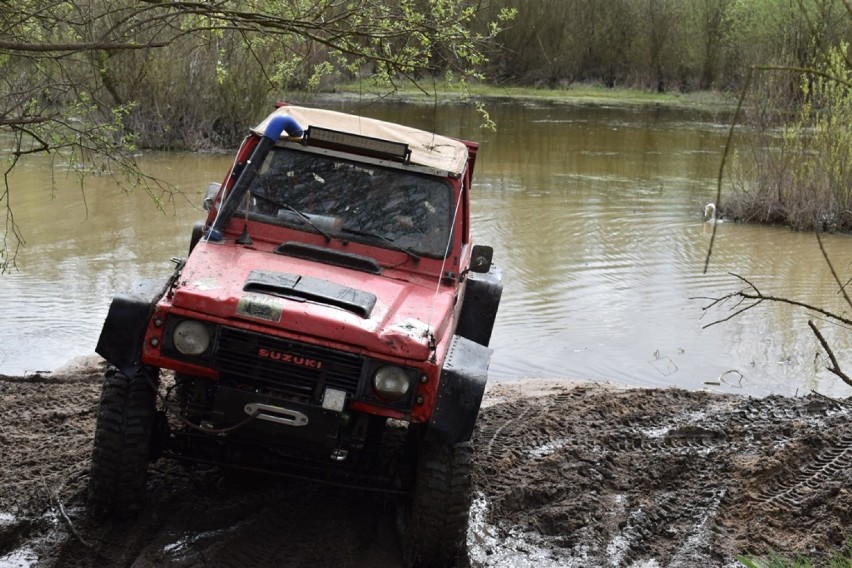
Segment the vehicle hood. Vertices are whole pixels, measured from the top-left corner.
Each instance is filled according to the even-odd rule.
[[[453,289],[442,285],[436,294],[436,282],[418,278],[401,279],[406,273],[374,274],[228,244],[199,242],[185,265],[171,299],[173,307],[236,322],[241,321],[346,344],[372,352],[419,360],[428,359],[435,341],[439,343],[452,315]]]

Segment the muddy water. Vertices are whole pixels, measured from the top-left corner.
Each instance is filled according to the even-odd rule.
[[[701,274],[712,228],[702,221],[703,205],[712,199],[726,124],[724,118],[673,110],[592,108],[564,105],[506,103],[490,107],[500,129],[495,133],[479,131],[477,114],[461,107],[383,106],[365,108],[364,113],[482,142],[472,200],[477,241],[493,245],[507,285],[491,344],[495,350],[491,377],[500,380],[535,376],[604,380],[649,386],[672,386],[754,394],[819,392],[848,396],[849,388],[822,368],[826,364],[801,312],[776,306],[758,307],[729,322],[703,329],[704,325],[729,315],[728,307],[704,313],[702,297],[719,296],[742,287],[728,272],[744,275],[767,293],[842,309],[814,238],[782,229],[721,223],[709,273]],[[0,277],[0,374],[54,369],[73,356],[91,353],[112,294],[139,278],[170,273],[169,257],[185,255],[192,223],[203,216],[196,206],[208,181],[219,181],[229,163],[230,155],[145,153],[139,160],[146,172],[171,182],[183,195],[165,196],[163,212],[157,211],[145,193],[121,194],[108,177],[90,177],[81,191],[73,173],[34,158],[17,169],[12,180],[14,213],[28,243],[18,256],[19,271]],[[848,272],[852,254],[848,236],[831,236],[825,245],[840,271]],[[816,320],[840,355],[849,348],[848,333]],[[354,111],[354,103],[334,105]]]

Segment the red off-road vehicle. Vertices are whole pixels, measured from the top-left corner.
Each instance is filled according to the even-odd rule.
[[[409,563],[421,566],[451,565],[464,550],[470,500],[472,451],[470,441],[485,386],[491,350],[487,348],[502,290],[500,274],[491,264],[491,248],[472,245],[468,199],[478,144],[358,116],[282,104],[246,138],[223,184],[212,184],[204,201],[209,217],[194,228],[189,254],[166,280],[137,282],[131,292],[114,297],[96,351],[109,361],[96,426],[89,492],[90,507],[98,514],[130,515],[143,505],[148,462],[163,457],[265,471],[398,494],[404,554]],[[406,427],[404,450],[387,457],[383,434]],[[160,385],[160,370],[170,373]]]

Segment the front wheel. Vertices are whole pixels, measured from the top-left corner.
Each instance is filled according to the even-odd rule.
[[[403,552],[406,563],[414,568],[437,567],[450,567],[467,564],[466,540],[472,489],[472,446],[470,442],[447,444],[420,440],[417,449],[415,487],[411,496],[401,508],[401,520]]]
[[[147,464],[151,456],[157,379],[155,374],[142,369],[132,377],[128,377],[114,367],[109,367],[106,372],[96,423],[88,492],[89,509],[97,516],[113,515],[119,517],[127,517],[139,511],[143,503],[147,476]]]

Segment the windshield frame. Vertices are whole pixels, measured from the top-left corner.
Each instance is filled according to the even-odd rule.
[[[416,260],[421,256],[433,259],[445,259],[453,239],[455,210],[455,185],[449,173],[429,168],[402,165],[385,160],[361,157],[336,151],[285,143],[273,147],[262,163],[234,217],[310,233],[321,234],[325,237],[403,252]]]

